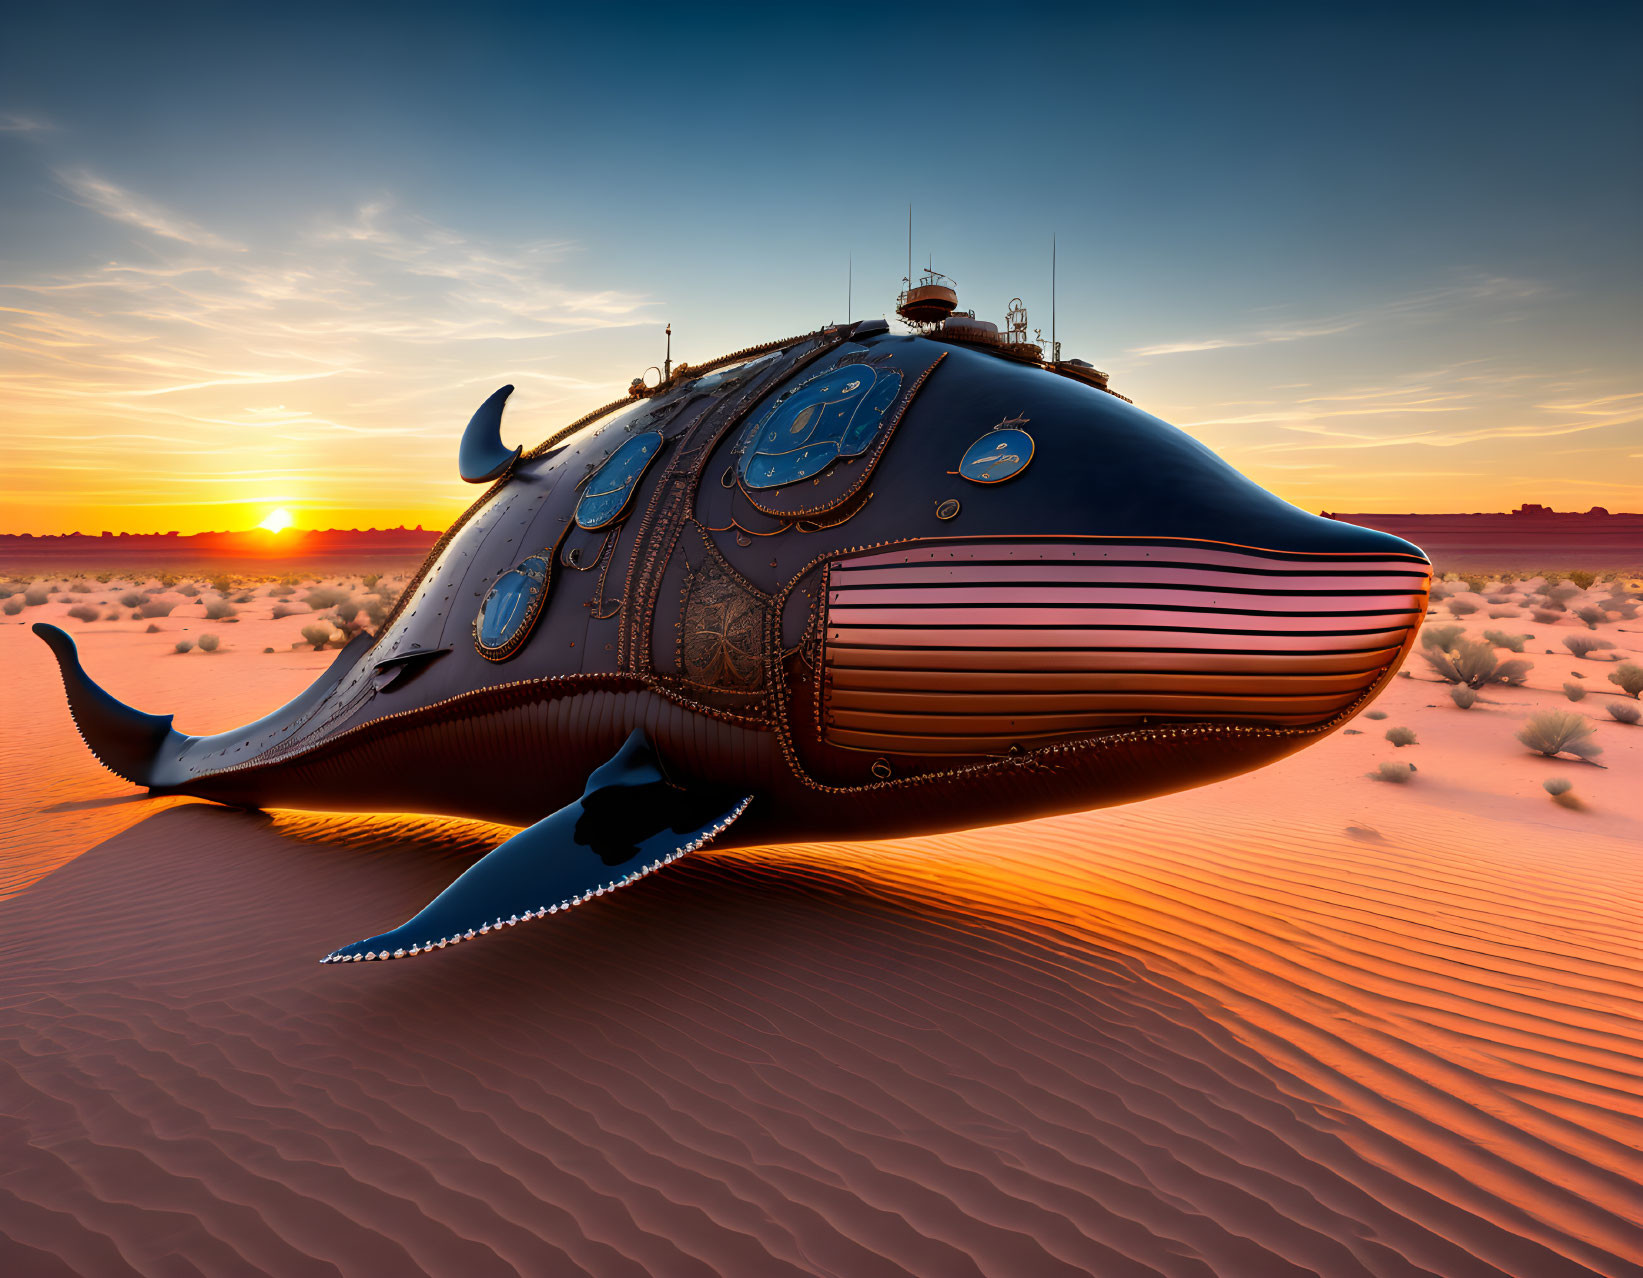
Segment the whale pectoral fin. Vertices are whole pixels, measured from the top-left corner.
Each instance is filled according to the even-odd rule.
[[[752,797],[689,791],[668,781],[647,738],[637,730],[611,760],[592,773],[581,798],[515,835],[476,862],[411,920],[392,931],[339,948],[321,961],[328,963],[405,957],[440,948],[520,922],[558,912],[625,885],[709,842],[743,813]]]

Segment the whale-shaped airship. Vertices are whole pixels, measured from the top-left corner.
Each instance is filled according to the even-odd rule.
[[[1103,373],[944,306],[938,290],[931,311],[914,287],[904,297],[907,333],[878,320],[831,326],[665,374],[528,450],[502,443],[503,386],[474,413],[459,446],[459,474],[486,491],[440,538],[377,634],[356,636],[315,684],[287,706],[237,731],[196,738],[114,699],[87,677],[65,632],[35,625],[58,659],[77,728],[104,766],[154,793],[194,795],[234,805],[461,814],[527,827],[480,859],[409,922],[324,956],[337,963],[419,955],[588,901],[704,846],[897,836],[987,825],[1126,802],[1228,777],[1275,760],[1342,726],[1397,672],[1425,611],[1431,566],[1417,547],[1388,534],[1302,512],[1243,477],[1203,445],[1112,391]]]

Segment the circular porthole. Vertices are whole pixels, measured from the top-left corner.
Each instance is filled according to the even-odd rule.
[[[498,578],[484,598],[473,627],[476,648],[487,660],[504,661],[519,650],[528,638],[545,604],[551,580],[551,566],[547,555],[537,554],[528,557]]]
[[[592,531],[607,527],[621,517],[631,501],[640,479],[661,449],[664,437],[658,432],[650,431],[633,436],[623,442],[595,471],[575,509],[575,522],[584,530]]]
[[[1035,447],[1032,437],[1025,431],[1016,427],[998,427],[982,436],[966,451],[960,463],[958,473],[967,480],[983,484],[1003,482],[1021,473],[1032,459]]]
[[[940,502],[936,509],[936,516],[939,520],[946,521],[951,520],[960,513],[960,503],[955,499],[950,498]]]

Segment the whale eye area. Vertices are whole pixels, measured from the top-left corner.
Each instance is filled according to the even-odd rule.
[[[858,457],[873,447],[888,412],[900,396],[904,373],[898,368],[849,363],[811,375],[780,393],[765,411],[754,419],[745,438],[739,469],[740,480],[750,490],[774,488],[810,479],[839,459]]]
[[[661,450],[663,438],[660,432],[648,431],[627,438],[593,472],[575,509],[575,521],[583,530],[592,531],[610,526],[624,514],[642,477]]]
[[[1016,427],[997,427],[978,439],[966,450],[959,464],[958,474],[974,483],[987,484],[1003,482],[1021,473],[1032,459],[1035,449],[1034,441],[1026,431]]]
[[[551,583],[551,562],[549,554],[540,553],[528,556],[498,578],[484,597],[474,623],[475,645],[481,656],[493,661],[506,660],[524,645],[545,605]]]

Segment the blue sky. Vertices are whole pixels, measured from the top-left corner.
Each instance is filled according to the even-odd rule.
[[[1191,431],[1261,482],[1304,506],[1351,510],[1498,509],[1522,501],[1643,506],[1643,247],[1643,92],[1638,88],[1643,26],[1623,8],[1404,9],[1337,19],[1303,7],[1231,15],[1193,6],[1018,8],[998,6],[552,10],[489,6],[380,9],[89,6],[65,3],[14,14],[0,57],[0,407],[7,422],[8,530],[243,526],[283,503],[305,524],[444,522],[468,497],[455,478],[455,438],[472,407],[497,383],[519,382],[509,426],[524,441],[611,397],[660,352],[660,325],[674,323],[676,356],[693,360],[844,317],[846,260],[854,257],[856,315],[884,313],[905,269],[906,204],[914,203],[916,249],[958,280],[962,303],[996,320],[1014,295],[1049,329],[1049,236],[1059,236],[1059,337],[1145,407]]]

